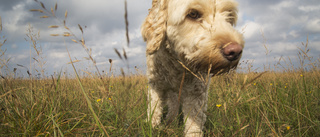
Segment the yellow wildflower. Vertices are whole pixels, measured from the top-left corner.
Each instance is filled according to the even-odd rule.
[[[222,106],[221,104],[218,104],[216,105],[218,108]]]
[[[256,85],[256,83],[252,84],[255,85]]]
[[[108,99],[111,101],[111,100],[110,96]]]
[[[303,77],[302,73],[300,76]]]
[[[100,99],[95,100],[98,102],[99,102],[102,100]]]
[[[290,130],[290,126],[287,126],[286,129],[289,130]]]

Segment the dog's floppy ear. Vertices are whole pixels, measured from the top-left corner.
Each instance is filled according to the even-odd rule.
[[[167,11],[167,0],[153,0],[151,9],[149,9],[149,14],[146,18],[143,24],[142,23],[141,31],[144,41],[148,42],[147,43],[147,48],[146,46],[147,52],[146,50],[147,54],[152,54],[158,50],[165,40],[166,34]]]

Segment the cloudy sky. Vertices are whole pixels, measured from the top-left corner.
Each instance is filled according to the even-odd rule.
[[[7,49],[5,56],[0,57],[3,59],[10,59],[8,64],[10,71],[17,67],[20,74],[26,76],[25,70],[39,66],[32,58],[30,66],[30,57],[38,59],[34,50],[30,49],[30,40],[27,36],[27,29],[32,25],[34,34],[40,31],[40,36],[37,41],[38,45],[42,47],[44,66],[48,76],[61,70],[73,73],[68,62],[70,62],[66,48],[69,50],[72,60],[82,60],[76,63],[77,69],[87,71],[93,71],[92,63],[86,60],[87,54],[82,46],[71,41],[70,38],[49,36],[52,34],[58,33],[62,34],[65,30],[61,28],[56,29],[48,28],[51,25],[61,25],[66,9],[69,13],[66,21],[67,25],[78,38],[81,38],[81,32],[78,27],[78,23],[83,27],[84,33],[84,38],[88,47],[92,49],[92,55],[96,61],[100,71],[105,70],[109,70],[110,65],[108,59],[114,59],[114,71],[120,71],[116,68],[125,67],[126,63],[120,60],[114,50],[115,47],[121,52],[124,47],[128,55],[129,68],[136,66],[143,72],[146,68],[145,57],[145,44],[141,38],[140,29],[142,22],[146,16],[151,5],[151,0],[127,0],[130,41],[130,47],[126,46],[124,11],[124,0],[42,0],[46,8],[50,10],[57,2],[58,8],[56,12],[57,19],[53,18],[40,18],[43,14],[28,11],[31,9],[41,9],[41,6],[33,0],[0,0],[0,14],[2,22],[2,29],[0,43],[4,40],[3,36],[7,39],[6,43],[1,47],[2,50]],[[283,65],[289,62],[288,57],[297,66],[299,66],[298,53],[298,47],[303,47],[301,42],[306,42],[307,36],[309,39],[308,49],[310,49],[309,54],[315,60],[319,58],[320,54],[320,0],[270,0],[266,1],[248,0],[238,0],[239,6],[239,17],[236,29],[244,33],[246,43],[242,59],[243,62],[248,62],[253,65],[252,70],[264,71],[263,70],[267,63],[273,68],[280,58]],[[243,68],[248,64],[242,63]],[[4,75],[5,69],[0,72]],[[26,68],[19,66],[17,64],[25,66]],[[130,70],[134,73],[134,68]]]

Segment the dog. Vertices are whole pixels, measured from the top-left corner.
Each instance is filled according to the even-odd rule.
[[[149,9],[149,13],[142,25],[141,30],[142,36],[147,44],[146,50],[148,86],[148,120],[150,120],[153,127],[159,125],[161,121],[163,107],[168,104],[168,113],[166,117],[166,122],[170,123],[177,117],[181,103],[185,123],[184,136],[192,137],[197,136],[203,136],[203,129],[206,117],[208,94],[208,86],[210,82],[210,77],[224,73],[236,68],[241,57],[245,42],[242,34],[233,28],[237,21],[237,3],[233,0],[153,0],[151,9]]]

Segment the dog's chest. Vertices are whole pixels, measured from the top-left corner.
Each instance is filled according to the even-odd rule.
[[[177,58],[170,53],[169,53],[164,50],[163,51],[159,51],[153,55],[151,56],[147,56],[148,60],[152,60],[153,62],[152,66],[148,66],[148,71],[153,71],[149,74],[152,74],[152,76],[149,76],[149,80],[150,80],[164,87],[174,90],[178,92],[181,87],[181,83],[183,83],[183,90],[206,90],[206,85],[202,82],[179,63]]]

